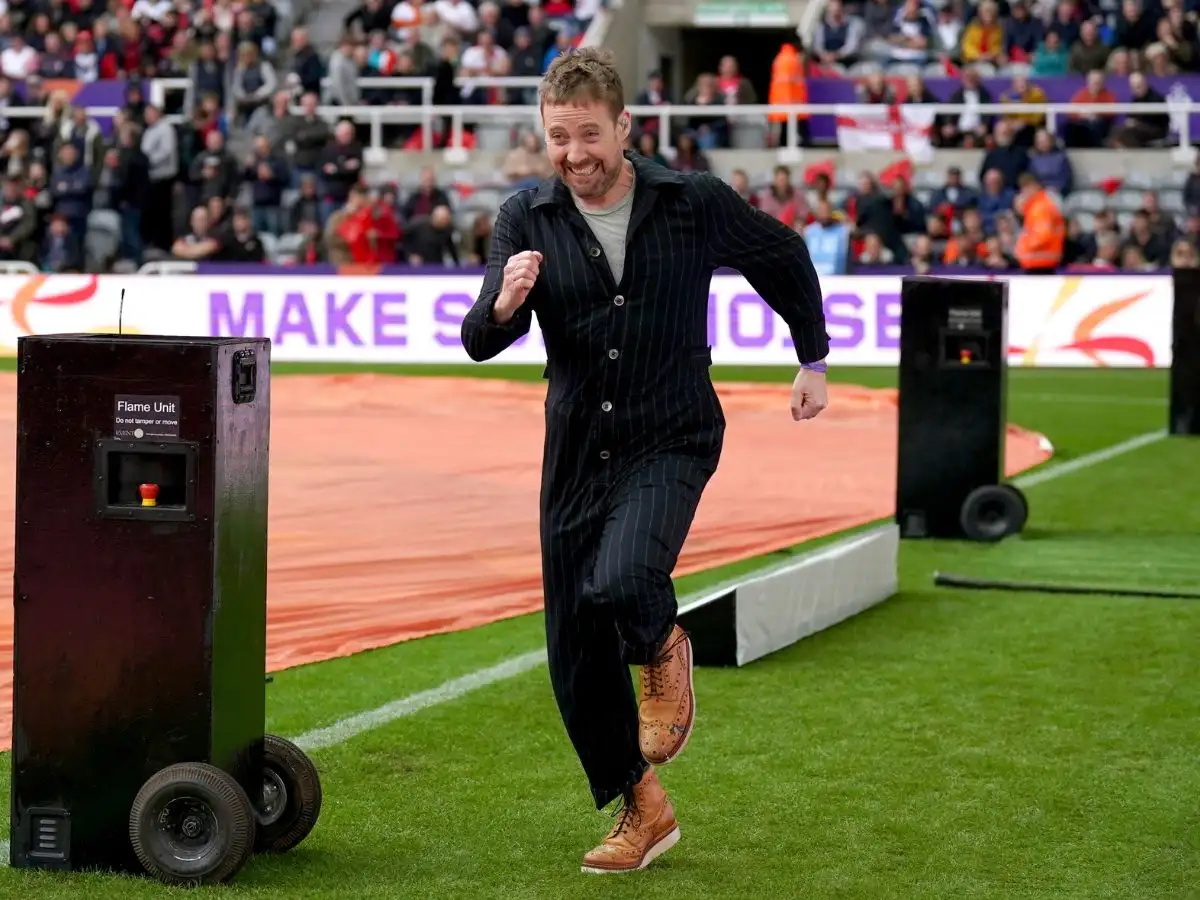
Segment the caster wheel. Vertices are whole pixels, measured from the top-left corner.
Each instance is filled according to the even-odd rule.
[[[1001,484],[980,486],[969,494],[963,504],[960,515],[960,524],[965,534],[970,540],[982,542],[995,542],[1021,531],[1028,517],[1028,506],[1024,495],[1012,485]]]
[[[283,738],[269,734],[264,736],[264,777],[263,802],[259,810],[256,845],[256,851],[262,853],[281,853],[293,848],[306,838],[316,824],[322,804],[322,791],[319,776],[315,766],[299,747]]]
[[[148,873],[163,882],[175,885],[215,884],[228,881],[242,868],[253,852],[256,829],[254,809],[244,790],[231,775],[211,765],[200,763],[184,763],[166,767],[147,780],[136,796],[130,811],[129,832],[134,851]]]

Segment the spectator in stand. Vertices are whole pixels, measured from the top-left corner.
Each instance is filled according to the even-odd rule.
[[[997,216],[1012,209],[1015,191],[1006,184],[1004,175],[998,168],[986,170],[982,179],[984,189],[979,196],[977,206],[985,233],[990,234],[995,233]]]
[[[1134,215],[1130,228],[1130,232],[1122,252],[1131,247],[1137,249],[1142,259],[1156,267],[1165,265],[1169,256],[1170,243],[1153,229],[1149,214],[1144,210],[1138,210]]]
[[[960,167],[953,166],[948,169],[945,186],[934,193],[932,200],[933,211],[942,211],[956,217],[963,210],[969,207],[977,207],[979,200],[978,192],[964,185],[962,181],[962,173]]]
[[[56,163],[51,174],[50,188],[53,201],[53,213],[64,217],[72,233],[81,235],[87,232],[87,219],[92,209],[94,184],[91,173],[85,165],[75,144],[69,142],[61,145],[56,155]]]
[[[31,75],[36,74],[38,67],[38,55],[35,49],[26,42],[24,35],[20,32],[13,32],[9,38],[8,43],[4,50],[0,52],[0,72],[4,77],[17,82],[23,82]]]
[[[1113,136],[1113,144],[1117,147],[1137,148],[1156,144],[1162,141],[1168,136],[1170,128],[1170,119],[1168,113],[1158,113],[1148,114],[1136,113],[1126,117]],[[1165,104],[1165,97],[1150,85],[1142,73],[1136,72],[1129,76],[1130,102],[1136,104]]]
[[[150,162],[140,146],[136,125],[124,123],[120,126],[118,146],[105,155],[105,163],[113,173],[113,185],[109,197],[109,206],[120,216],[120,242],[118,248],[121,258],[132,261],[136,265],[141,265],[144,245],[142,234],[143,211],[151,199]]]
[[[874,232],[867,231],[863,237],[862,248],[855,261],[854,269],[859,270],[867,270],[880,267],[889,267],[898,263],[893,251],[886,246],[880,236]]]
[[[1025,274],[1052,274],[1063,262],[1066,234],[1066,221],[1057,197],[1045,189],[1032,172],[1025,172],[1020,177],[1020,191],[1014,202],[1014,209],[1023,220],[1023,227],[1016,244],[1015,259]]]
[[[453,205],[447,192],[437,185],[437,172],[432,167],[425,167],[420,172],[418,186],[402,206],[402,219],[406,225],[417,219],[430,216],[435,208],[442,206],[453,209]]]
[[[746,171],[742,169],[735,169],[730,173],[729,183],[733,190],[749,204],[754,207],[758,207],[758,201],[757,197],[751,190],[749,177]]]
[[[172,243],[171,252],[174,257],[182,260],[201,261],[213,258],[220,249],[220,245],[210,230],[210,219],[208,209],[202,205],[196,207],[191,211],[189,219],[190,230]]]
[[[190,166],[189,177],[194,190],[191,195],[195,203],[207,203],[210,197],[217,196],[229,199],[235,196],[240,182],[241,168],[235,158],[227,150],[223,134],[215,129],[208,132],[204,151],[197,155]]]
[[[254,140],[254,150],[247,160],[241,176],[243,182],[251,185],[252,212],[251,223],[256,232],[278,235],[283,233],[282,224],[283,191],[290,181],[290,174],[285,160],[273,152],[268,137],[260,136]]]
[[[258,108],[267,104],[276,89],[278,81],[274,68],[269,62],[261,58],[258,45],[248,40],[238,45],[237,64],[233,70],[231,81],[231,95],[234,103],[235,123],[240,126],[245,125]]]
[[[1031,74],[1036,77],[1048,77],[1066,75],[1070,72],[1068,54],[1058,33],[1051,30],[1045,34],[1033,57]]]
[[[264,248],[256,230],[253,226],[250,212],[238,206],[233,212],[228,221],[219,231],[218,239],[221,245],[218,255],[219,261],[239,263],[262,263],[267,260]]]
[[[963,71],[962,86],[950,96],[948,103],[968,107],[963,112],[938,114],[934,121],[934,144],[940,148],[981,146],[990,130],[995,117],[979,113],[976,107],[993,103],[992,95],[983,84],[978,69],[969,66]]]
[[[322,206],[318,191],[318,182],[315,174],[303,174],[299,182],[299,194],[288,213],[288,224],[287,231],[293,233],[303,233],[305,224],[314,224],[319,232],[326,223]]]
[[[975,266],[986,256],[986,234],[983,227],[983,217],[977,208],[969,208],[963,211],[961,218],[961,230],[949,239],[944,252],[943,263],[947,265]]]
[[[519,145],[509,152],[505,160],[502,171],[510,186],[515,189],[536,186],[538,182],[553,176],[553,170],[538,135],[532,131],[524,131],[521,135]]]
[[[671,168],[681,172],[708,172],[711,168],[707,155],[699,147],[693,134],[685,131],[680,134],[677,140],[675,157],[671,160]]]
[[[1015,190],[1018,185],[1018,178],[1029,168],[1029,156],[1028,149],[1013,144],[1011,124],[1002,120],[996,123],[993,138],[993,146],[985,154],[979,170],[981,182],[987,172],[994,169],[1000,171],[1005,186]]]
[[[665,155],[661,152],[657,135],[658,134],[647,131],[638,136],[637,148],[640,153],[647,158],[653,160],[663,166],[669,168],[670,164]]]
[[[292,54],[293,54],[291,70],[287,80],[290,87],[302,93],[320,94],[322,79],[325,74],[325,69],[317,50],[310,45],[307,28],[295,28],[291,36]]]
[[[324,207],[323,216],[328,219],[333,211],[344,206],[349,199],[351,187],[359,183],[362,177],[363,150],[355,137],[355,130],[352,122],[344,120],[336,125],[333,136],[324,149],[320,158],[320,169],[321,189]]]
[[[1011,88],[1001,94],[1000,103],[1038,105],[1045,104],[1049,101],[1043,89],[1030,81],[1024,73],[1019,73],[1013,76]],[[1044,126],[1046,119],[1045,114],[1040,112],[1011,114],[1005,117],[1012,131],[1014,146],[1029,147],[1033,144],[1036,131]]]
[[[827,66],[842,66],[847,68],[857,62],[862,51],[865,32],[865,25],[860,17],[848,15],[841,0],[828,0],[814,37],[812,51],[817,60]]]
[[[9,175],[3,178],[3,185],[0,189],[0,253],[6,259],[33,263],[39,258],[38,235],[38,214],[31,199],[26,195],[22,178]]]
[[[56,212],[51,215],[41,256],[41,271],[49,273],[78,273],[84,271],[85,263],[82,236],[84,232],[75,230],[67,214]]]
[[[934,26],[934,48],[939,57],[957,64],[962,64],[961,46],[965,25],[958,8],[950,3],[943,3],[938,9]]]
[[[1173,217],[1163,211],[1159,204],[1158,194],[1152,191],[1148,191],[1143,194],[1143,203],[1142,210],[1148,216],[1151,229],[1153,233],[1160,237],[1167,246],[1171,246],[1179,236],[1178,226]]]
[[[1009,17],[1004,26],[1004,53],[1010,63],[1030,63],[1042,42],[1046,32],[1044,22],[1031,14],[1027,0],[1009,0]]]
[[[786,165],[779,165],[774,168],[772,184],[757,195],[755,205],[769,215],[792,228],[799,228],[803,226],[809,212],[803,190],[798,190],[792,181],[791,171]]]
[[[891,33],[888,38],[889,46],[889,61],[895,63],[927,63],[931,58],[935,25],[935,20],[929,10],[922,5],[921,0],[903,0],[901,8],[895,15]]]
[[[429,216],[421,217],[411,222],[408,226],[404,244],[405,257],[410,265],[439,267],[449,264],[460,265],[460,258],[455,239],[452,214],[449,206],[439,205],[434,208]]]
[[[848,223],[836,219],[832,205],[826,200],[821,200],[817,203],[813,222],[803,227],[802,231],[810,252],[816,270],[819,275],[838,275],[845,274],[848,268],[850,243],[850,227]]]
[[[1072,163],[1065,150],[1058,145],[1056,139],[1046,129],[1039,129],[1035,136],[1033,149],[1029,156],[1029,169],[1038,179],[1040,183],[1064,197],[1071,193],[1074,185],[1074,175]]]
[[[1106,144],[1115,116],[1111,113],[1100,113],[1081,112],[1069,114],[1065,131],[1067,147],[1098,147]],[[1092,70],[1087,73],[1085,85],[1071,98],[1071,107],[1085,107],[1091,104],[1116,104],[1117,99],[1114,93],[1105,86],[1105,73],[1101,70]]]
[[[1004,30],[999,20],[998,8],[994,0],[983,0],[978,7],[978,15],[967,27],[963,33],[961,43],[961,58],[964,63],[970,64],[983,62],[999,66],[1005,59]]]
[[[1076,74],[1084,74],[1096,70],[1104,70],[1111,50],[1100,39],[1095,21],[1087,20],[1080,25],[1078,40],[1071,46],[1068,57],[1069,71]]]
[[[300,97],[300,114],[288,113],[280,123],[271,145],[273,155],[282,157],[289,165],[293,187],[297,186],[304,175],[318,173],[326,149],[333,139],[333,131],[327,120],[317,114],[318,96],[313,93],[306,93]]]
[[[728,118],[714,110],[715,114],[692,116],[686,121],[686,126],[696,144],[702,150],[708,150],[727,147],[730,139]],[[709,73],[702,73],[697,79],[695,86],[684,96],[683,104],[690,106],[719,107],[727,105],[728,100],[720,94],[716,77]]]

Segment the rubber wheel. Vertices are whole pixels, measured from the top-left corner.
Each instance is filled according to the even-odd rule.
[[[1020,533],[1024,528],[1028,521],[1029,513],[1029,508],[1027,499],[1023,492],[1013,484],[1002,484],[1000,487],[1011,492],[1019,502],[1021,511],[1020,516],[1015,525],[1012,534]]]
[[[316,767],[299,747],[284,738],[269,734],[264,736],[264,777],[263,802],[259,810],[256,851],[262,853],[281,853],[292,849],[307,837],[317,822],[322,804],[322,789]]]
[[[1028,506],[1022,493],[1010,484],[979,486],[967,496],[961,509],[960,524],[965,535],[971,540],[981,542],[995,542],[1018,532],[1023,528],[1028,515]]]
[[[164,768],[148,779],[135,797],[129,816],[129,834],[136,855],[148,873],[165,883],[175,885],[210,885],[228,881],[241,869],[253,853],[256,829],[254,809],[246,793],[233,777],[221,769],[202,763],[181,763]]]

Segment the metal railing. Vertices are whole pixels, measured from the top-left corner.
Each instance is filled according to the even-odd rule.
[[[494,124],[542,129],[538,104],[477,105],[473,104],[441,106],[432,104],[434,80],[428,77],[361,77],[357,83],[365,89],[421,90],[421,105],[320,105],[317,113],[330,121],[346,119],[369,126],[368,149],[378,154],[384,151],[383,132],[384,125],[416,125],[421,129],[425,147],[432,148],[435,124],[449,119],[451,130],[450,148],[461,148],[464,125]],[[770,115],[786,115],[785,128],[777,149],[795,152],[800,148],[798,121],[799,116],[878,116],[891,108],[887,105],[852,103],[820,104],[691,106],[687,105],[627,106],[635,119],[657,119],[659,140],[664,148],[671,147],[672,122],[677,119],[725,117],[731,127],[766,128]],[[944,103],[910,104],[902,108],[910,112],[920,110],[935,114],[972,113],[981,116],[1045,115],[1047,128],[1055,133],[1060,116],[1098,115],[1168,115],[1177,146],[1184,149],[1192,146],[1190,115],[1200,115],[1200,104],[1186,98],[1162,103],[1119,103],[1073,104],[1067,101],[1035,104],[993,103],[972,105]],[[459,77],[455,83],[461,87],[527,89],[539,86],[540,77]],[[194,86],[185,78],[154,79],[149,95],[159,103],[172,91],[190,92]],[[0,116],[19,119],[33,119],[45,115],[45,107],[4,107]],[[112,116],[117,107],[94,107],[87,110],[93,116]]]
[[[492,123],[541,129],[540,110],[536,104],[529,105],[463,106],[319,106],[319,114],[330,119],[346,119],[370,125],[370,148],[382,149],[382,127],[386,124],[419,124],[425,132],[425,147],[432,147],[432,122],[438,118],[450,120],[452,132],[450,146],[461,147],[464,124]],[[854,104],[815,104],[775,105],[758,104],[754,105],[689,106],[685,105],[627,106],[634,119],[658,118],[658,134],[662,147],[671,147],[672,119],[723,117],[734,127],[744,125],[765,128],[771,115],[786,115],[785,130],[778,148],[797,152],[800,147],[798,123],[800,116],[877,116],[891,108],[886,105]],[[1046,128],[1055,133],[1060,115],[1077,116],[1082,112],[1103,115],[1168,115],[1179,147],[1186,148],[1192,144],[1189,115],[1200,114],[1200,104],[1189,101],[1154,103],[1073,104],[1065,102],[1021,105],[1008,103],[975,105],[935,103],[906,108],[927,110],[934,114],[974,113],[983,116],[1046,115]]]

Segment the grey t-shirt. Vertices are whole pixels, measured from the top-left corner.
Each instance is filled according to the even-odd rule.
[[[619,283],[622,279],[625,257],[626,241],[635,190],[632,186],[624,197],[614,205],[605,209],[589,209],[582,207],[576,198],[575,203],[603,250],[612,272],[615,282]]]

